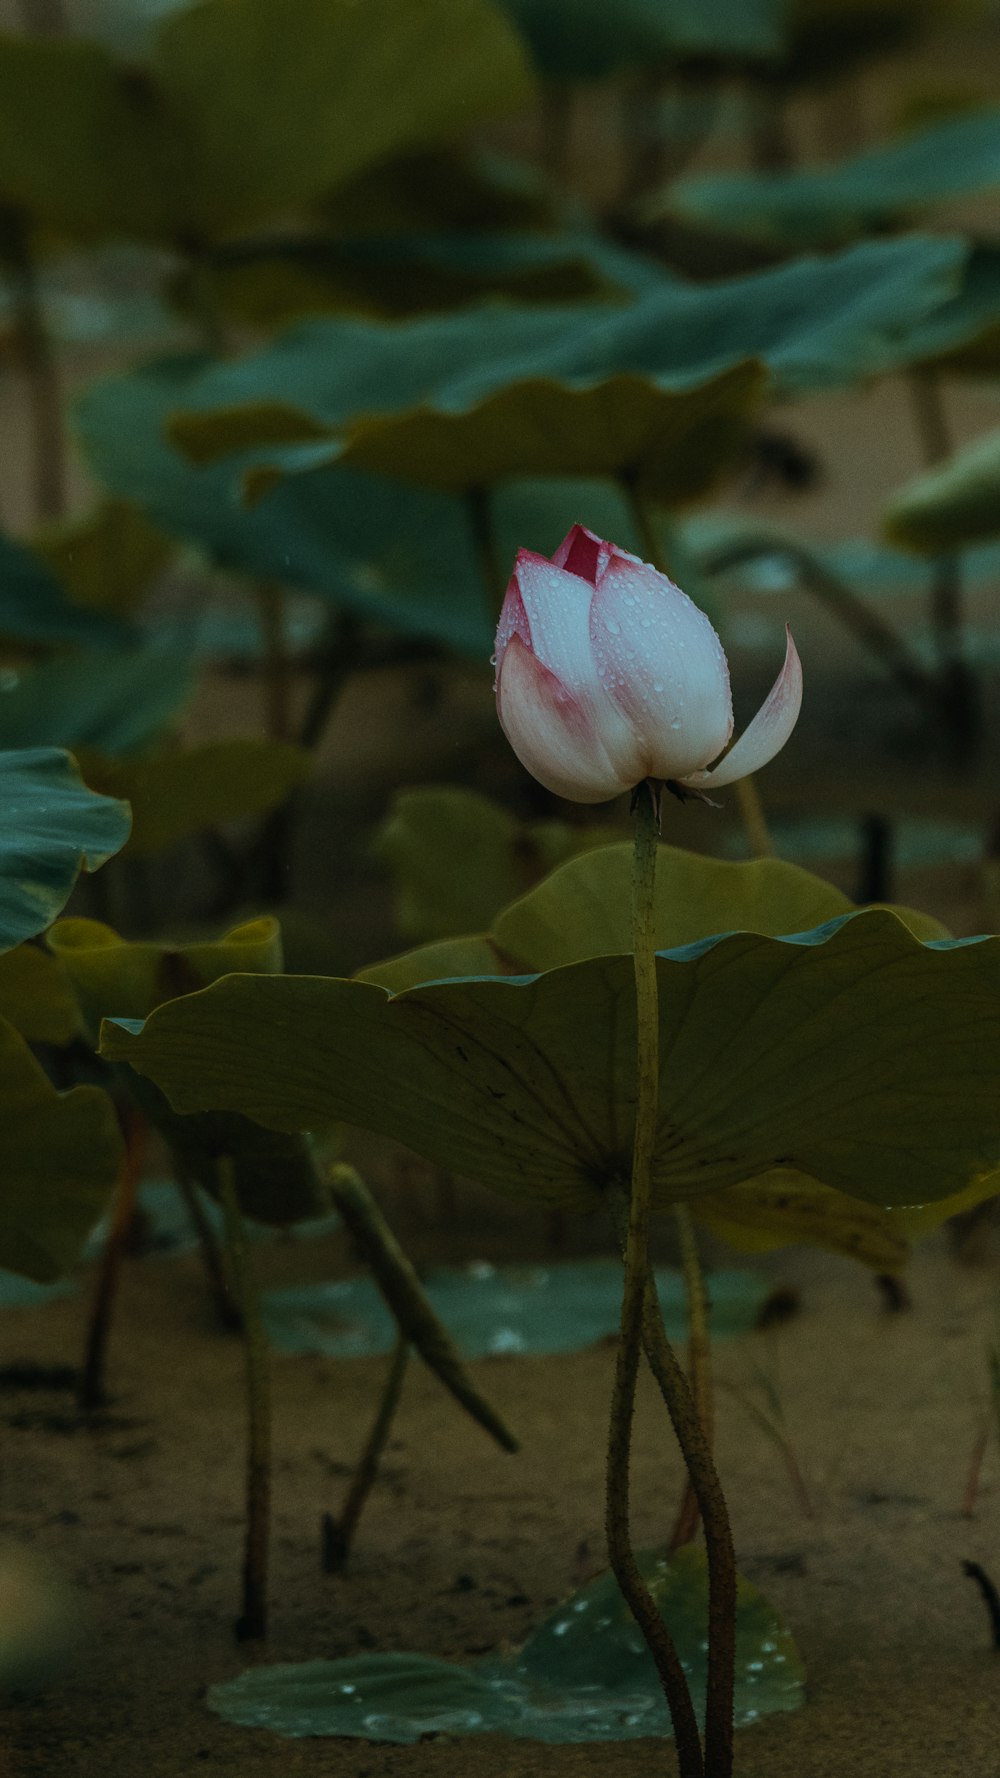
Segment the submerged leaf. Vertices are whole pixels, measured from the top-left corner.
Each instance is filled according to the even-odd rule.
[[[208,1706],[228,1721],[289,1737],[346,1736],[411,1745],[427,1734],[500,1734],[550,1745],[625,1740],[670,1734],[670,1720],[653,1661],[613,1578],[605,1573],[570,1598],[514,1654],[489,1656],[470,1667],[421,1655],[392,1653],[251,1668],[236,1679],[209,1689]],[[766,1714],[801,1706],[805,1670],[790,1632],[764,1596],[740,1576],[737,1589],[735,1723],[741,1727]],[[690,1545],[667,1557],[657,1550],[637,1555],[642,1576],[668,1623],[697,1702],[704,1696],[707,1640],[707,1580],[704,1553]]]

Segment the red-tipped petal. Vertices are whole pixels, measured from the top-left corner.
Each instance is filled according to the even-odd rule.
[[[497,679],[497,710],[502,727],[518,759],[536,779],[555,794],[572,801],[594,803],[609,800],[631,786],[632,779],[622,779],[613,766],[597,732],[586,702],[573,696],[553,672],[543,665],[515,632],[507,646]]]
[[[736,743],[714,769],[692,773],[679,781],[687,787],[712,789],[730,784],[759,770],[777,754],[788,740],[796,724],[801,707],[803,682],[801,663],[790,631],[786,626],[786,654],[783,668],[764,703]]]

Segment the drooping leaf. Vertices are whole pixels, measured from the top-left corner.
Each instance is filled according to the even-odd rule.
[[[592,850],[566,861],[529,892],[503,909],[486,934],[431,943],[360,971],[359,979],[377,983],[394,992],[446,976],[471,974],[498,975],[553,969],[565,964],[632,951],[629,892],[633,847],[624,842]],[[656,947],[666,949],[690,944],[718,932],[742,930],[774,936],[803,931],[853,910],[854,904],[839,889],[795,865],[771,857],[735,863],[662,845],[658,852],[654,930]],[[921,940],[947,937],[945,929],[931,917],[907,908],[893,910]]]
[[[398,791],[375,841],[376,851],[393,872],[396,895],[395,918],[399,932],[407,938],[433,940],[487,928],[497,911],[565,857],[608,843],[614,830],[604,827],[574,827],[559,821],[524,823],[485,796],[453,786],[426,786]]]
[[[788,247],[838,246],[867,232],[878,232],[949,201],[992,190],[1000,184],[1000,107],[943,121],[891,144],[864,151],[850,160],[827,168],[771,174],[694,174],[675,183],[666,199],[670,209],[684,216]]]
[[[135,853],[152,854],[208,827],[267,812],[285,800],[312,772],[312,756],[294,744],[250,737],[228,739],[185,750],[169,751],[131,761],[117,761],[86,755],[81,766],[92,789],[126,798],[132,807],[133,823],[129,846]]]
[[[429,1300],[466,1358],[517,1353],[546,1354],[577,1351],[616,1332],[620,1319],[622,1272],[616,1261],[595,1260],[541,1267],[499,1267],[480,1262],[461,1269],[439,1268],[428,1273],[423,1282]],[[365,1277],[267,1290],[261,1305],[269,1339],[280,1351],[335,1356],[379,1355],[391,1351],[397,1331],[374,1284]],[[752,1328],[770,1286],[761,1274],[713,1270],[710,1290],[713,1339]],[[663,1270],[656,1273],[657,1287],[669,1338],[683,1342],[688,1324],[685,1290],[679,1274]]]
[[[928,1202],[957,1192],[1000,1161],[1000,1108],[995,1057],[1000,1031],[1000,940],[920,942],[893,913],[869,909],[788,938],[733,933],[659,954],[662,1093],[653,1193],[660,1208],[786,1166],[871,1203]],[[444,980],[391,996],[373,983],[320,978],[234,977],[157,1010],[141,1029],[106,1024],[101,1052],[152,1076],[178,1110],[239,1110],[276,1130],[321,1129],[339,1118],[384,1134],[507,1195],[581,1209],[596,1208],[608,1183],[629,1168],[634,1104],[634,987],[630,955],[599,957],[529,977]]]
[[[713,463],[713,434],[755,397],[753,363],[764,362],[778,391],[786,393],[848,383],[906,362],[905,330],[954,294],[967,256],[964,242],[912,237],[862,244],[836,256],[799,260],[766,272],[705,286],[666,276],[627,307],[551,308],[481,307],[389,326],[369,321],[320,320],[294,327],[259,353],[194,374],[170,424],[171,437],[201,463],[228,454],[259,493],[278,473],[306,473],[332,461],[454,487],[502,475],[606,473],[624,467],[643,468],[657,491],[676,483],[675,498],[687,498],[707,473],[702,461],[687,471],[671,449],[678,422],[696,429],[692,445]]]
[[[689,57],[730,62],[774,57],[783,44],[784,8],[775,0],[718,0],[709,7],[696,0],[672,0],[667,6],[659,0],[619,0],[613,9],[596,0],[503,0],[503,5],[524,32],[541,72],[551,80],[589,80],[606,78],[624,70],[658,64],[665,67]]]
[[[8,949],[39,933],[57,917],[69,896],[81,868],[95,871],[127,842],[131,813],[124,803],[92,793],[83,783],[75,765],[64,752],[48,748],[0,753],[0,803],[5,815],[0,831],[0,949]]]
[[[884,530],[892,543],[930,555],[945,553],[1000,537],[1000,432],[990,432],[959,451],[944,465],[917,476],[894,495],[884,514]]]
[[[34,944],[22,944],[0,955],[0,1016],[31,1043],[67,1044],[80,1033],[80,1016],[72,988],[58,960]]]
[[[482,658],[489,654],[495,628],[495,614],[479,568],[468,518],[457,500],[358,473],[303,475],[280,486],[255,508],[244,507],[234,492],[229,464],[196,469],[166,443],[162,430],[169,412],[186,403],[188,387],[206,361],[177,358],[90,388],[79,407],[79,421],[85,449],[102,481],[137,504],[169,534],[196,542],[219,567],[314,594],[345,609]]]
[[[570,1598],[512,1655],[491,1655],[469,1667],[425,1656],[395,1653],[256,1667],[208,1691],[208,1706],[227,1721],[293,1738],[311,1735],[347,1736],[411,1745],[428,1734],[475,1735],[495,1733],[549,1745],[626,1740],[670,1734],[669,1716],[651,1657],[612,1577],[605,1573]],[[790,1632],[765,1597],[740,1576],[737,1593],[735,1722],[740,1726],[770,1712],[797,1708],[803,1701],[804,1668]],[[639,1569],[669,1627],[699,1705],[706,1685],[707,1578],[704,1554],[690,1544],[669,1557],[656,1550],[638,1554]]]
[[[85,1025],[94,1034],[104,1016],[142,1018],[164,1002],[234,971],[271,973],[281,968],[281,938],[279,924],[269,915],[237,926],[217,941],[181,945],[125,940],[109,926],[86,918],[59,920],[47,934],[47,943],[69,978]],[[218,1163],[224,1156],[233,1160],[238,1198],[245,1214],[258,1221],[282,1226],[319,1217],[327,1208],[310,1143],[298,1133],[264,1131],[241,1115],[212,1110],[205,1115],[185,1116],[175,1113],[154,1084],[124,1070],[128,1088],[166,1140],[182,1172],[212,1194],[218,1191]]]
[[[0,1019],[0,1265],[40,1283],[53,1281],[72,1266],[111,1192],[124,1160],[124,1147],[112,1101],[100,1088],[79,1085],[63,1095],[55,1090],[17,1031]]]
[[[149,646],[100,652],[78,651],[24,670],[16,679],[0,688],[0,748],[85,747],[111,756],[137,752],[159,736],[184,704],[193,687],[194,665],[184,657]]]
[[[909,1254],[909,1212],[867,1204],[786,1168],[716,1193],[700,1196],[691,1207],[696,1219],[739,1251],[758,1252],[804,1243],[849,1256],[880,1272],[895,1273],[903,1269]],[[948,1199],[926,1209],[935,1211],[938,1222],[946,1218]]]
[[[82,609],[69,597],[57,574],[43,563],[34,552],[0,535],[0,636],[9,640],[33,643],[120,646],[129,639],[130,629],[113,614]]]
[[[0,194],[35,220],[78,238],[119,236],[198,248],[207,241],[301,207],[395,150],[453,135],[530,97],[531,77],[521,42],[500,13],[480,0],[333,0],[202,0],[164,18],[140,67],[118,59],[102,45],[62,38],[0,37]]]
[[[142,594],[166,566],[173,552],[171,543],[129,502],[113,498],[105,500],[83,517],[61,522],[36,535],[31,544],[35,554],[41,557],[76,606],[123,617],[132,613]]]

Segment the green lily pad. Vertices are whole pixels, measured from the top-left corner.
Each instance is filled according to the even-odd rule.
[[[469,1667],[420,1655],[392,1653],[251,1668],[232,1681],[209,1688],[208,1706],[227,1721],[289,1737],[346,1736],[411,1745],[427,1734],[470,1735],[494,1733],[551,1745],[633,1739],[671,1734],[669,1717],[652,1660],[611,1575],[602,1575],[568,1600],[512,1656],[489,1656]],[[741,1727],[771,1712],[798,1708],[803,1703],[804,1670],[791,1634],[768,1601],[741,1576],[738,1586],[735,1721]],[[657,1551],[638,1554],[639,1568],[671,1630],[696,1700],[704,1693],[707,1614],[706,1570],[703,1552],[689,1545],[669,1558]]]
[[[167,444],[162,431],[169,412],[186,403],[188,390],[207,360],[173,359],[90,388],[77,413],[85,451],[104,484],[139,505],[167,533],[197,543],[218,567],[308,593],[367,618],[434,640],[481,659],[489,653],[496,627],[491,593],[483,581],[466,512],[456,499],[359,473],[303,475],[283,483],[256,507],[246,508],[235,496],[228,462],[197,469]]]
[[[1000,1032],[1000,939],[920,942],[894,913],[869,909],[787,938],[734,932],[659,954],[662,1079],[653,1197],[660,1208],[785,1166],[866,1201],[887,1204],[925,1202],[949,1196],[1000,1163],[1000,1104],[993,1059]],[[428,1158],[508,1195],[581,1210],[597,1209],[608,1183],[628,1170],[634,1109],[634,986],[631,956],[616,954],[516,978],[445,980],[392,996],[372,983],[321,978],[233,977],[158,1009],[140,1029],[106,1024],[101,1052],[153,1077],[178,1111],[239,1110],[268,1127],[287,1131],[322,1128],[338,1118],[394,1137]]]
[[[466,1358],[503,1354],[551,1354],[579,1350],[618,1331],[623,1273],[615,1260],[596,1260],[542,1267],[498,1267],[481,1262],[459,1269],[437,1268],[423,1279],[426,1295]],[[286,1352],[348,1357],[390,1352],[397,1330],[374,1284],[367,1277],[268,1290],[261,1305],[271,1344]],[[721,1270],[712,1272],[710,1288],[713,1338],[743,1332],[753,1326],[769,1288],[767,1280],[754,1273]],[[684,1340],[688,1322],[684,1283],[677,1272],[657,1271],[656,1283],[670,1339]]]
[[[31,551],[0,535],[0,635],[11,640],[50,645],[63,643],[118,646],[129,640],[130,628],[113,615],[82,609],[72,601],[58,577]]]
[[[361,8],[335,0],[206,0],[164,16],[140,67],[119,60],[102,45],[68,39],[6,36],[0,40],[0,185],[7,199],[34,219],[74,238],[122,237],[190,246],[295,210],[401,147],[458,134],[481,118],[522,104],[532,93],[527,58],[516,34],[499,12],[477,0],[370,0]]]
[[[917,476],[894,495],[884,514],[884,530],[890,542],[930,555],[945,553],[1000,536],[1000,432],[990,432],[955,454],[945,465]]]
[[[0,1266],[41,1283],[51,1282],[70,1269],[110,1195],[124,1160],[124,1146],[112,1101],[99,1087],[79,1086],[64,1094],[54,1089],[18,1031],[0,1019]]]
[[[132,503],[110,497],[81,518],[61,521],[36,534],[32,541],[33,552],[42,559],[77,607],[120,616],[130,614],[152,581],[163,572],[173,553],[173,546]]]
[[[183,750],[164,752],[132,761],[114,761],[86,755],[81,763],[88,783],[93,789],[128,799],[134,819],[128,849],[139,854],[152,854],[209,827],[264,813],[282,803],[310,774],[314,763],[307,751],[293,744],[243,736]]]
[[[1000,184],[1000,107],[952,118],[828,168],[772,174],[706,174],[677,180],[666,199],[670,209],[680,215],[787,247],[838,246],[867,232],[876,233],[943,203],[993,190]]]
[[[126,804],[92,793],[83,783],[74,762],[62,751],[38,748],[21,752],[0,752],[0,800],[5,816],[0,838],[0,950],[9,949],[45,929],[66,903],[81,869],[96,870],[127,842],[131,818]]]
[[[81,1031],[79,1010],[68,977],[57,959],[36,945],[22,944],[0,955],[0,1015],[31,1043],[69,1044]]]
[[[550,80],[599,80],[631,68],[644,68],[651,64],[666,65],[690,57],[730,62],[774,57],[784,43],[784,7],[775,0],[720,0],[708,8],[698,0],[674,0],[666,7],[657,0],[619,0],[613,11],[597,0],[501,0],[504,6],[524,33],[540,71]]]
[[[331,319],[302,324],[247,359],[215,365],[192,379],[170,425],[171,438],[201,464],[229,454],[258,493],[279,474],[306,473],[333,462],[452,487],[488,482],[501,475],[609,473],[624,467],[642,468],[662,498],[687,499],[715,473],[733,421],[759,396],[759,360],[781,393],[848,383],[907,361],[900,343],[910,327],[954,293],[966,261],[964,242],[914,238],[862,244],[834,257],[798,260],[752,276],[706,285],[688,284],[668,275],[626,307],[529,308],[484,306],[395,325]],[[678,429],[688,438],[696,460],[686,469],[677,447]]]
[[[357,977],[396,992],[447,976],[520,974],[631,950],[630,880],[633,846],[623,842],[587,851],[561,865],[526,894],[500,911],[485,934],[436,941],[359,971]],[[731,863],[669,846],[659,847],[654,916],[654,943],[663,949],[691,944],[711,933],[738,929],[775,936],[805,930],[854,910],[854,903],[840,890],[798,866],[780,859],[766,858]],[[910,909],[893,909],[920,939],[947,938],[947,930],[931,917]]]
[[[498,910],[555,865],[575,853],[606,844],[614,830],[597,826],[581,828],[557,821],[522,822],[485,795],[452,786],[424,786],[398,791],[376,838],[375,849],[392,871],[396,893],[395,920],[400,933],[412,939],[437,939],[486,927]]]
[[[0,689],[0,748],[66,747],[74,749],[86,747],[112,756],[139,751],[166,729],[193,690],[194,668],[189,660],[152,647],[102,652],[81,651],[23,670],[14,682]]]

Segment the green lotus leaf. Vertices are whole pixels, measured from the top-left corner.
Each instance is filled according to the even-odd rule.
[[[82,517],[51,524],[32,538],[32,551],[43,560],[75,605],[90,611],[105,612],[120,617],[130,614],[152,581],[166,568],[174,548],[134,504],[110,497]]]
[[[264,813],[283,802],[310,774],[313,762],[307,751],[290,743],[249,737],[224,740],[184,750],[168,751],[134,760],[116,761],[85,755],[81,763],[87,782],[96,791],[128,798],[134,819],[128,849],[141,854],[154,853],[208,827]]]
[[[494,919],[488,933],[431,943],[359,971],[358,978],[397,991],[449,975],[506,975],[552,969],[569,963],[631,951],[630,887],[632,862],[630,842],[596,848],[568,860]],[[743,930],[776,937],[805,930],[854,910],[854,903],[841,891],[801,867],[773,858],[731,863],[665,845],[658,850],[653,939],[659,949],[676,948],[724,931]],[[947,938],[946,929],[931,917],[911,909],[892,909],[919,939]]]
[[[784,42],[784,7],[775,0],[717,0],[709,7],[700,0],[673,0],[666,6],[659,0],[619,0],[612,10],[598,0],[502,0],[503,5],[524,33],[540,71],[552,81],[602,79],[631,68],[664,65],[690,57],[726,62],[774,57]]]
[[[1000,1162],[1000,1101],[993,1063],[1000,1031],[1000,940],[920,942],[894,913],[868,909],[789,938],[732,933],[659,954],[662,1078],[653,1196],[661,1208],[784,1166],[874,1204],[921,1204],[953,1194]],[[152,1077],[178,1111],[230,1110],[280,1130],[320,1129],[339,1119],[394,1137],[424,1156],[508,1195],[582,1210],[598,1208],[608,1183],[629,1169],[634,1109],[634,983],[630,955],[597,957],[528,977],[446,979],[393,995],[369,982],[314,978],[236,976],[158,1009],[139,1030],[106,1024],[101,1052]]]
[[[141,647],[98,652],[81,650],[66,656],[56,657],[21,671],[14,682],[0,691],[0,748],[64,747],[93,749],[108,755],[128,754],[143,749],[168,726],[192,692],[195,669],[189,658],[154,647]]]
[[[62,911],[81,869],[96,870],[127,842],[131,816],[125,803],[95,794],[84,785],[73,761],[61,750],[43,748],[0,753],[0,802],[5,814],[0,836],[0,950],[9,949],[44,930]]]
[[[279,474],[308,473],[332,461],[456,488],[514,474],[595,474],[640,467],[661,497],[689,498],[732,445],[732,424],[760,394],[758,361],[781,393],[848,383],[906,362],[905,331],[950,297],[959,285],[967,254],[964,242],[915,237],[863,244],[834,257],[801,260],[747,277],[697,286],[667,275],[626,307],[481,307],[396,324],[328,319],[297,325],[257,354],[194,374],[168,427],[172,440],[200,464],[228,454],[258,494]],[[684,469],[677,435],[689,439],[694,461]]]
[[[454,786],[426,786],[398,791],[376,838],[375,849],[392,871],[396,890],[395,919],[399,931],[408,938],[437,939],[486,928],[498,910],[566,857],[607,843],[614,833],[609,827],[576,827],[561,821],[523,822],[484,795]],[[459,856],[463,862],[460,872],[454,866]]]
[[[130,629],[114,615],[80,609],[69,596],[58,575],[32,551],[0,535],[0,636],[8,640],[50,645],[64,643],[119,646],[130,639]]]
[[[705,174],[677,180],[664,201],[672,213],[786,247],[838,246],[867,232],[878,232],[947,202],[993,190],[1000,184],[1000,108],[994,107],[950,119],[827,168],[772,174]]]
[[[468,1667],[431,1657],[393,1652],[292,1664],[258,1665],[208,1691],[209,1707],[229,1722],[270,1731],[283,1737],[342,1736],[412,1745],[428,1734],[467,1735],[500,1734],[550,1745],[627,1740],[670,1735],[670,1721],[653,1662],[612,1576],[604,1573],[564,1602],[518,1651],[489,1656]],[[766,1598],[741,1576],[737,1588],[735,1722],[741,1726],[769,1713],[801,1706],[805,1671],[790,1631]],[[698,1705],[705,1692],[707,1633],[707,1571],[703,1552],[690,1544],[668,1558],[659,1551],[639,1552],[636,1562],[671,1632]]]
[[[36,945],[22,944],[0,955],[0,1018],[5,1020],[29,1042],[66,1045],[81,1033],[80,1014],[71,985],[59,961]]]
[[[56,1279],[74,1264],[92,1227],[104,1209],[124,1161],[124,1147],[112,1102],[106,1093],[94,1086],[78,1086],[64,1094],[56,1091],[31,1053],[23,1037],[8,1023],[0,1022],[0,1265],[42,1284]]]
[[[879,1272],[894,1273],[902,1270],[909,1256],[909,1238],[916,1231],[905,1219],[909,1212],[862,1202],[789,1169],[781,1169],[695,1200],[691,1209],[697,1220],[741,1252],[759,1252],[804,1243],[851,1257]],[[933,1227],[964,1206],[964,1200],[946,1199],[925,1208],[935,1213]]]
[[[897,492],[884,512],[884,530],[890,542],[929,555],[945,553],[1000,536],[1000,432],[991,432],[959,451],[943,466],[919,475]]]
[[[137,503],[166,533],[198,544],[218,567],[315,595],[344,609],[482,659],[489,653],[496,628],[491,596],[483,581],[467,516],[457,500],[356,472],[290,478],[253,509],[235,499],[229,463],[197,469],[166,443],[162,430],[169,412],[184,404],[205,359],[173,359],[92,387],[82,400],[78,418],[85,451],[104,484]]]
[[[92,41],[0,37],[0,192],[34,219],[76,237],[125,236],[190,247],[301,207],[400,148],[456,135],[485,116],[515,107],[531,96],[531,76],[520,40],[499,11],[478,0],[318,0],[202,0],[163,19],[142,65],[128,64]]]
[[[957,9],[955,0],[791,0],[785,17],[789,40],[787,53],[773,68],[774,78],[790,85],[813,84],[829,86],[873,58],[900,51],[936,24],[952,24]],[[978,0],[958,0],[962,11],[970,12]]]
[[[104,1016],[143,1019],[165,1000],[194,991],[231,972],[277,973],[282,967],[281,927],[273,916],[263,916],[233,928],[219,940],[170,946],[161,942],[124,940],[112,927],[92,919],[70,918],[57,921],[46,935],[47,945],[67,976],[86,1022],[96,1027]]]
[[[452,234],[455,239],[477,231],[535,234],[559,229],[562,219],[561,206],[541,172],[529,163],[469,144],[438,144],[409,148],[371,165],[327,195],[319,206],[322,218],[335,235],[346,238],[416,234]]]

